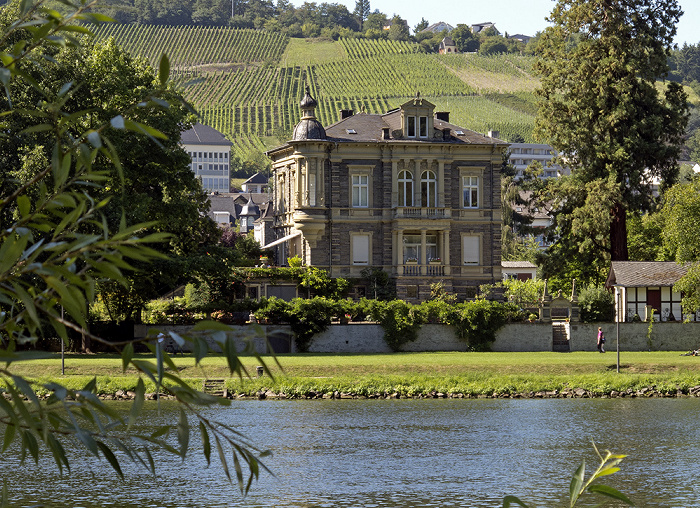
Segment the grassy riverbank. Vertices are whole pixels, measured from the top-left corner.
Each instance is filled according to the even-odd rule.
[[[362,355],[326,355],[314,354],[280,355],[277,359],[281,365],[281,370],[272,357],[264,357],[274,376],[241,380],[229,377],[224,357],[214,355],[206,358],[200,367],[195,367],[192,355],[178,355],[173,358],[181,375],[198,388],[206,378],[225,379],[229,394],[255,396],[267,392],[268,396],[281,393],[290,398],[318,397],[336,393],[351,396],[434,396],[439,393],[448,396],[565,396],[577,389],[584,389],[587,395],[605,395],[618,392],[630,394],[652,387],[657,395],[687,394],[700,383],[700,357],[681,356],[679,352],[624,352],[621,357],[621,372],[616,373],[616,355],[613,351],[605,354],[584,352],[568,353],[405,353]],[[42,382],[54,379],[77,389],[93,377],[97,377],[99,394],[112,394],[133,389],[137,378],[133,370],[122,371],[120,358],[115,355],[66,355],[65,376],[61,376],[60,354],[47,359],[12,365],[14,370]],[[260,362],[253,357],[243,357],[242,361],[253,377]]]

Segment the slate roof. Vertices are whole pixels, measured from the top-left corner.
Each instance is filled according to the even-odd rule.
[[[338,142],[376,142],[383,141],[383,129],[388,127],[390,134],[390,140],[411,143],[422,143],[429,142],[463,144],[482,144],[507,143],[497,138],[491,138],[484,135],[435,118],[434,125],[438,137],[418,138],[405,138],[397,136],[397,133],[402,133],[401,118],[401,110],[397,109],[384,114],[375,114],[359,113],[339,121],[326,129],[327,140]],[[449,128],[451,136],[447,140],[443,139],[440,131]]]
[[[688,265],[680,265],[674,262],[662,262],[656,261],[652,262],[630,261],[612,261],[611,268],[606,283],[606,287],[618,286],[629,287],[672,286],[683,276],[688,272]]]
[[[260,210],[262,204],[269,202],[270,198],[270,194],[264,193],[213,193],[208,195],[210,206],[210,210],[208,214],[213,220],[215,212],[229,212],[231,219],[235,222],[241,215],[242,209],[249,202]],[[259,210],[256,215],[260,213]]]
[[[262,174],[258,172],[259,173],[256,173],[244,182],[242,183],[245,184],[267,184],[268,182],[268,178]]]
[[[225,138],[223,134],[215,129],[206,125],[200,123],[196,123],[189,129],[181,133],[181,143],[188,145],[218,145],[233,146],[232,142]]]

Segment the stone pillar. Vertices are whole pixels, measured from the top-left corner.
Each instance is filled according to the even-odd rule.
[[[403,230],[398,230],[397,233],[397,240],[396,257],[397,261],[396,263],[397,267],[404,264],[403,247]]]
[[[445,275],[451,275],[450,256],[450,231],[448,230],[443,233],[444,246],[443,249],[443,262],[445,266]]]
[[[437,190],[438,194],[437,199],[437,207],[441,208],[445,207],[445,201],[444,197],[445,191],[444,163],[444,161],[438,161]]]
[[[427,252],[426,241],[427,231],[423,229],[421,231],[421,253],[420,272],[424,277],[427,273],[427,258],[426,260]]]
[[[392,170],[391,199],[391,204],[392,208],[398,207],[398,161],[394,159],[391,163]]]

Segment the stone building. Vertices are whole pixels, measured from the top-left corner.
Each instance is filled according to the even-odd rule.
[[[481,284],[501,281],[501,210],[500,187],[502,155],[508,143],[450,124],[448,112],[434,112],[435,106],[418,95],[387,114],[373,114],[344,112],[342,120],[325,129],[315,117],[316,102],[308,90],[301,102],[302,118],[295,128],[291,141],[266,153],[272,160],[274,245],[277,263],[284,264],[289,256],[299,255],[305,264],[327,269],[333,277],[359,277],[362,270],[369,267],[381,268],[395,278],[398,297],[409,300],[427,299],[431,283],[442,281],[446,289],[462,298],[473,297]]]

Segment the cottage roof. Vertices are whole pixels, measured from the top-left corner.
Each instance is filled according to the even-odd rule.
[[[655,261],[651,262],[635,261],[612,261],[610,271],[606,283],[606,287],[618,286],[629,287],[672,286],[683,276],[688,272],[688,265],[681,265],[674,262],[665,262]]]
[[[206,125],[200,123],[196,123],[189,129],[181,133],[181,143],[188,145],[216,145],[233,146],[232,142],[225,138],[223,134],[215,129]]]
[[[501,261],[502,268],[507,268],[511,269],[515,268],[519,268],[536,269],[537,267],[536,265],[528,261]]]
[[[454,46],[455,46],[454,40],[449,37],[444,37],[441,42],[439,47]]]

